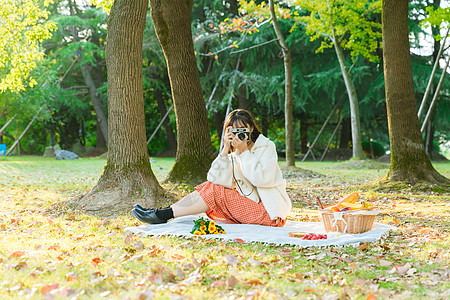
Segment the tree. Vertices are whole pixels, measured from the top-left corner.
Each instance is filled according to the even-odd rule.
[[[142,45],[148,2],[145,0],[115,0],[108,21],[108,28],[106,54],[106,61],[108,73],[108,117],[108,137],[109,145],[107,161],[102,175],[97,184],[79,203],[79,207],[85,211],[98,214],[123,212],[123,210],[131,207],[133,203],[132,199],[144,197],[144,205],[153,207],[160,203],[159,199],[163,191],[152,171],[147,151],[146,141],[143,94]]]
[[[279,26],[275,10],[274,0],[269,0],[270,12],[271,17],[273,26],[279,43],[282,49],[283,56],[284,60],[285,76],[285,119],[286,141],[286,166],[295,166],[295,158],[293,128],[293,111],[292,80],[292,61],[291,54]]]
[[[26,89],[26,86],[33,86],[38,82],[30,76],[31,71],[35,68],[38,61],[42,59],[43,53],[40,43],[51,36],[51,31],[57,28],[53,22],[46,21],[48,17],[48,12],[46,8],[48,4],[47,0],[42,6],[36,1],[31,0],[15,1],[6,1],[2,0],[0,3],[0,65],[0,94],[8,90],[16,92]]]
[[[205,180],[212,160],[212,147],[205,104],[203,98],[194,52],[191,28],[191,12],[193,0],[184,1],[180,0],[174,1],[150,0],[151,14],[157,36],[163,50],[167,66],[176,116],[178,137],[177,152],[174,165],[167,179],[175,182],[184,181],[197,184]]]
[[[361,134],[359,108],[357,92],[346,63],[346,60],[343,49],[349,49],[353,58],[361,55],[373,61],[378,60],[374,53],[378,46],[377,39],[380,35],[378,30],[380,26],[377,22],[370,19],[370,16],[379,12],[380,5],[380,1],[367,0],[363,1],[359,0],[337,0],[333,1],[327,0],[312,1],[304,0],[296,0],[292,3],[309,12],[308,16],[296,16],[295,18],[302,24],[306,26],[306,33],[311,35],[311,41],[320,38],[325,38],[320,48],[316,51],[321,51],[325,48],[334,47],[339,63],[349,99],[351,116],[353,158],[362,159],[364,156],[361,143]]]
[[[382,29],[384,69],[387,111],[391,151],[391,162],[388,172],[382,181],[393,182],[399,181],[414,184],[425,181],[433,184],[446,185],[450,188],[450,181],[435,170],[425,152],[420,131],[415,102],[411,62],[408,25],[408,0],[383,0]]]

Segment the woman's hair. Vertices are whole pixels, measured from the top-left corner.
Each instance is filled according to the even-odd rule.
[[[256,124],[255,120],[249,111],[242,109],[237,109],[229,113],[225,121],[224,128],[226,129],[227,127],[239,122],[239,121],[249,127],[253,128],[250,139],[255,143],[257,139],[261,133],[256,125]],[[222,134],[225,135],[226,131]]]

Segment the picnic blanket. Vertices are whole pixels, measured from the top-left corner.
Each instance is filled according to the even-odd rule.
[[[247,243],[258,242],[279,245],[294,245],[302,247],[358,245],[362,242],[370,242],[378,240],[390,230],[395,230],[395,227],[386,224],[374,223],[372,230],[361,234],[346,234],[334,232],[330,232],[326,233],[322,222],[302,222],[288,221],[284,227],[272,227],[259,225],[245,224],[230,224],[222,222],[217,222],[217,224],[223,227],[227,234],[201,235],[197,237],[208,239],[220,239],[232,241],[239,240]],[[193,237],[194,235],[190,233],[194,225],[193,221],[201,217],[206,217],[205,213],[198,215],[193,215],[176,218],[164,224],[150,225],[143,225],[136,227],[131,227],[125,228],[125,232],[135,234],[142,236],[168,236]],[[328,239],[318,240],[303,240],[300,238],[289,237],[289,232],[302,232],[320,234],[326,234]]]

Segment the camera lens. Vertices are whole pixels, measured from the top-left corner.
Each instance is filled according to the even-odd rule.
[[[244,133],[240,133],[239,132],[238,137],[240,140],[244,140],[246,136],[246,134]]]

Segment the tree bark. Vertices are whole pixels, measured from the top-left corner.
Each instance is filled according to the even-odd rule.
[[[78,206],[83,211],[99,215],[124,213],[128,211],[136,200],[144,205],[154,207],[158,202],[163,191],[151,169],[146,142],[143,93],[142,50],[143,34],[148,4],[147,0],[115,0],[109,16],[106,52],[106,61],[108,73],[108,112],[109,146],[107,160],[103,173],[96,186],[85,196],[79,201]]]
[[[89,94],[95,110],[97,118],[97,122],[99,125],[105,141],[108,142],[108,122],[105,114],[100,100],[97,94],[97,88],[92,77],[91,68],[86,64],[81,66],[81,69],[86,86],[88,86]]]
[[[343,51],[341,47],[335,37],[333,37],[334,41],[334,46],[340,66],[349,99],[351,116],[352,150],[354,159],[361,159],[366,158],[362,149],[361,138],[360,120],[359,111],[359,107],[356,90],[347,68]]]
[[[163,50],[167,65],[177,124],[178,143],[175,163],[166,180],[176,182],[184,181],[193,184],[197,184],[206,180],[206,176],[213,158],[211,141],[205,104],[203,98],[194,52],[191,28],[191,12],[193,0],[183,1],[179,0],[173,1],[150,0],[151,14],[157,36]]]
[[[295,167],[295,157],[293,127],[293,107],[292,84],[292,60],[290,52],[287,46],[283,35],[279,27],[277,18],[274,7],[274,0],[269,0],[270,10],[273,27],[282,50],[284,62],[285,76],[285,124],[286,154],[286,166],[291,167]]]
[[[99,150],[105,150],[107,149],[106,142],[105,140],[99,124],[97,121],[96,130],[97,139],[96,144],[96,148]]]
[[[449,185],[450,181],[435,170],[425,152],[420,130],[415,102],[409,40],[408,19],[408,0],[383,0],[383,6],[382,27],[383,51],[385,86],[388,122],[391,152],[391,163],[387,174],[383,180],[390,182],[397,181],[413,184],[425,181],[434,184]]]

